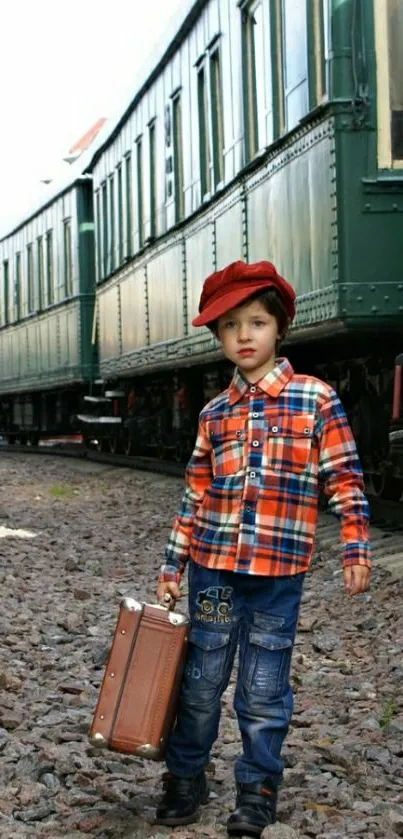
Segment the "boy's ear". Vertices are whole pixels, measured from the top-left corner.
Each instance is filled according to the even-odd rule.
[[[279,335],[278,339],[279,341],[283,341],[288,333],[290,327],[291,321],[290,317],[289,319],[288,317],[287,322],[281,335]]]

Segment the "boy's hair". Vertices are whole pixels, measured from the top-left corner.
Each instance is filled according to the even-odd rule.
[[[254,301],[259,301],[264,307],[269,314],[276,318],[279,336],[279,341],[283,340],[286,336],[289,324],[289,317],[281,295],[274,287],[269,287],[261,291],[256,292],[238,305],[241,307]],[[218,319],[207,324],[208,327],[216,337],[218,333]]]

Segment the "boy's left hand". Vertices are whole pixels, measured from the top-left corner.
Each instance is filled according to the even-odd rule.
[[[346,593],[352,596],[356,595],[367,590],[369,586],[371,571],[368,567],[360,565],[352,565],[350,566],[346,566],[343,571],[344,575],[344,586]]]

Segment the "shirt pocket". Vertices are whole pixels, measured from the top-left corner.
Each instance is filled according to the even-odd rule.
[[[310,461],[314,429],[314,415],[298,414],[276,421],[275,419],[269,422],[265,447],[265,451],[267,466],[270,470],[295,473],[302,472],[307,466]]]
[[[245,420],[241,418],[229,418],[220,420],[210,421],[208,425],[209,436],[212,444],[212,459],[214,476],[229,476],[239,473],[244,468],[245,458],[246,426]]]

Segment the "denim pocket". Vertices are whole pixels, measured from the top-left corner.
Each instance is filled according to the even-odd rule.
[[[252,631],[249,635],[249,642],[246,653],[245,668],[245,682],[248,690],[253,694],[266,697],[268,699],[273,699],[283,695],[288,685],[288,680],[293,643],[291,638],[284,635],[277,635]]]
[[[265,613],[255,612],[253,615],[253,622],[254,626],[268,633],[274,632],[279,629],[282,629],[285,623],[285,619],[283,616]]]
[[[230,634],[208,631],[194,626],[190,631],[188,659],[186,670],[186,676],[193,681],[197,681],[203,679],[214,685],[219,685],[225,674],[225,667]]]

